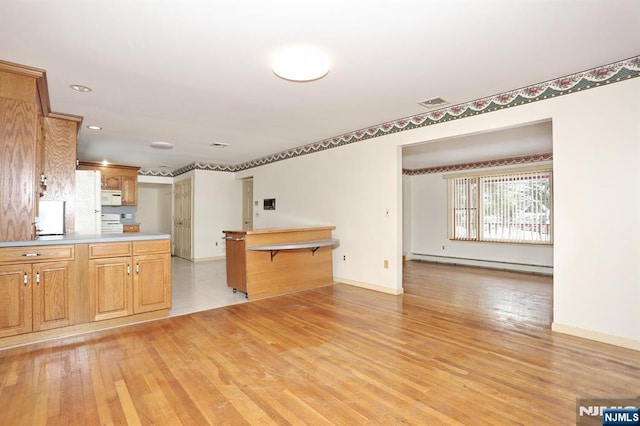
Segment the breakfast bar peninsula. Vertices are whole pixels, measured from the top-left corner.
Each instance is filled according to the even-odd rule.
[[[226,244],[227,285],[237,291],[245,292],[250,300],[254,300],[333,284],[332,248],[338,245],[338,240],[331,237],[335,226],[323,226],[321,227],[287,228],[259,229],[243,231],[223,231]]]

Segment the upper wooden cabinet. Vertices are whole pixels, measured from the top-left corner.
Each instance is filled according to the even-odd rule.
[[[0,153],[0,237],[0,241],[23,241],[35,238],[35,221],[39,199],[67,201],[67,232],[73,232],[75,172],[75,165],[78,127],[82,117],[52,112],[50,108],[45,71],[31,67],[0,61]],[[42,191],[40,185],[40,176],[47,177],[47,191]]]
[[[100,163],[90,162],[78,162],[77,170],[97,170],[101,172],[102,189],[109,190],[122,190],[122,205],[137,205],[137,174],[139,167],[119,165],[109,165],[105,166]]]

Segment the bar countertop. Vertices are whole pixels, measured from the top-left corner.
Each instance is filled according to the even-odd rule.
[[[237,233],[250,235],[259,234],[287,233],[295,232],[299,232],[319,230],[335,230],[335,226],[311,226],[307,227],[287,228],[267,228],[248,230],[226,230],[222,233]]]
[[[171,234],[140,232],[137,233],[105,234],[72,234],[61,236],[44,236],[34,240],[24,241],[0,241],[0,248],[5,247],[36,246],[46,245],[69,244],[101,243],[108,242],[135,241],[171,239]]]

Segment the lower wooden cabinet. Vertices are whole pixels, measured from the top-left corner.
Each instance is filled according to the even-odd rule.
[[[140,232],[140,225],[138,224],[123,224],[123,232]]]
[[[171,262],[169,254],[153,254],[151,255],[144,255],[134,256],[133,260],[135,271],[133,278],[133,299],[134,313],[139,313],[171,308]]]
[[[89,261],[90,291],[90,317],[92,321],[96,321],[121,317],[133,314],[132,299],[131,293],[132,289],[131,262],[131,257],[116,257],[114,258],[107,258],[93,259]]]
[[[124,243],[98,243],[89,245],[90,295],[90,321],[97,321],[171,308],[171,271],[170,244],[168,240],[153,240]]]
[[[74,260],[52,260],[58,258],[73,258],[73,246],[49,246],[20,249],[12,248],[0,249],[0,337],[10,336],[68,326],[74,324],[75,264]],[[7,263],[18,256],[30,260],[19,263]]]
[[[31,332],[33,327],[32,318],[32,293],[31,280],[26,269],[30,270],[30,265],[19,265],[0,265],[0,337],[2,337]]]
[[[74,294],[75,282],[75,261],[64,261],[60,262],[50,262],[33,264],[32,277],[35,281],[33,288],[33,331],[39,331],[68,326],[74,324],[75,300]]]
[[[121,241],[116,242],[34,246],[0,247],[0,348],[65,334],[64,328],[72,332],[96,330],[105,327],[166,316],[171,306],[171,264],[170,239],[161,240]]]

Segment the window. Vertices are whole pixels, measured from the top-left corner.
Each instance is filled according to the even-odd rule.
[[[453,177],[449,177],[451,215],[450,238],[454,240],[484,241],[547,244],[552,244],[552,173],[550,169],[493,174]]]

